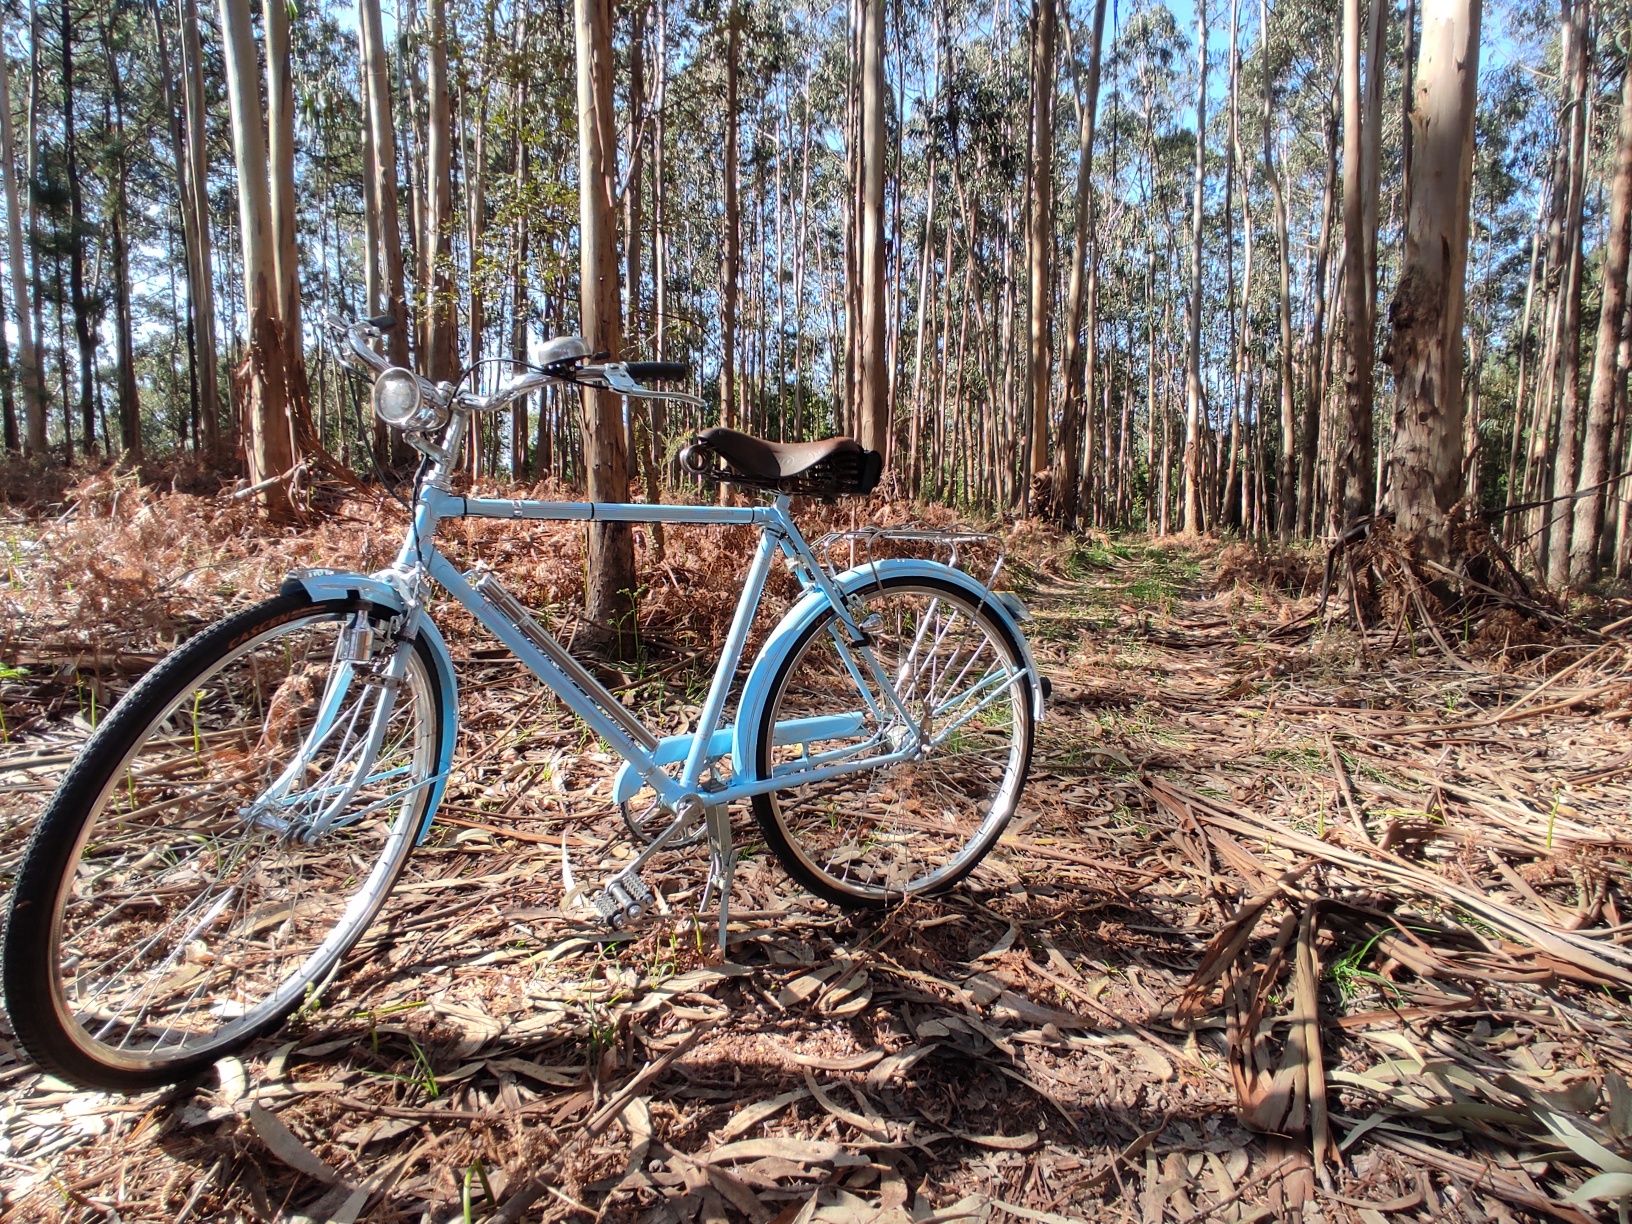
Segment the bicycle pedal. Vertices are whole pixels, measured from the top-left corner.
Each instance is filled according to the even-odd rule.
[[[652,891],[637,875],[615,877],[589,899],[601,923],[612,929],[621,929],[637,921],[651,908],[654,898]]]

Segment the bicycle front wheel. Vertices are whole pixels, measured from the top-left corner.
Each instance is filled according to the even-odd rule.
[[[42,1067],[84,1087],[130,1091],[184,1079],[271,1028],[302,1003],[374,920],[409,855],[434,787],[445,722],[437,669],[424,642],[394,642],[385,630],[390,611],[287,593],[221,622],[192,638],[139,682],[94,731],[42,816],[23,858],[4,936],[5,1003],[18,1039]]]
[[[1034,742],[1031,684],[1019,642],[992,608],[952,581],[907,576],[885,579],[857,593],[867,648],[852,646],[836,613],[829,608],[797,638],[774,677],[757,732],[756,762],[760,778],[787,771],[789,786],[754,798],[755,814],[770,847],[793,877],[817,896],[850,907],[875,907],[948,887],[965,877],[992,848],[1018,805]],[[798,774],[853,761],[903,753],[906,760],[800,784]],[[878,674],[865,662],[868,652],[878,663]]]

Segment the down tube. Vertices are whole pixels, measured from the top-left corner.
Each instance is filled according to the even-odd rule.
[[[666,802],[677,802],[681,790],[654,763],[652,757],[599,709],[572,681],[519,630],[476,592],[447,558],[438,551],[429,559],[428,572],[486,628],[506,646],[557,696],[586,724],[599,735],[624,759],[632,763],[642,778]]]

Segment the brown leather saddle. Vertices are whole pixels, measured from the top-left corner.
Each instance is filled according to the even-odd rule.
[[[882,456],[848,437],[841,436],[805,443],[779,443],[717,426],[703,431],[680,454],[681,465],[693,474],[716,482],[737,484],[776,492],[829,498],[869,493],[877,486],[882,474]]]

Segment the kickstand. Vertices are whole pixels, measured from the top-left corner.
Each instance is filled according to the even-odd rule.
[[[699,911],[706,911],[712,893],[718,889],[719,924],[718,937],[722,960],[727,951],[730,896],[738,858],[732,844],[729,805],[720,804],[707,807],[705,814],[705,823],[710,851],[710,868]]]

